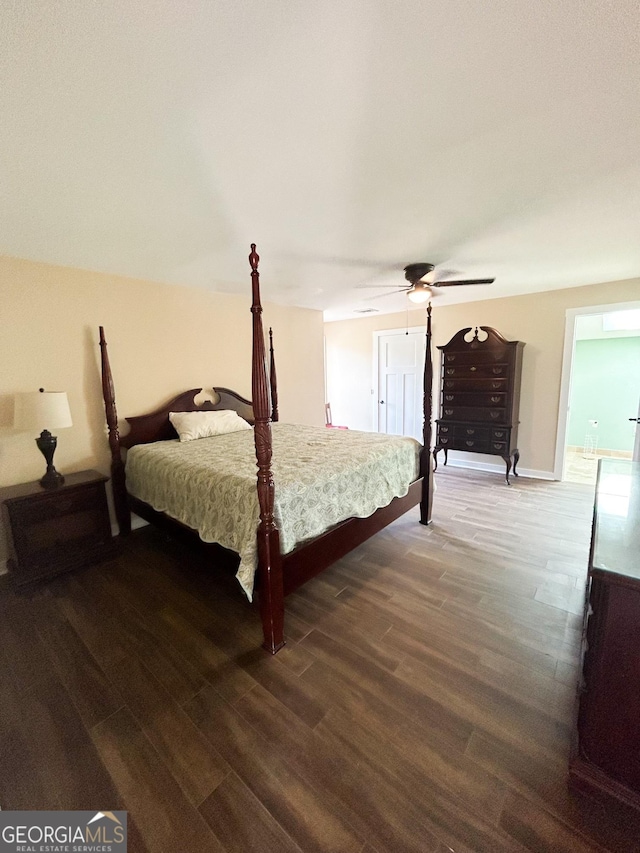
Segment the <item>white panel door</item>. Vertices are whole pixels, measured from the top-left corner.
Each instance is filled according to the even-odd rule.
[[[378,338],[378,364],[377,389],[378,431],[390,434],[412,436],[421,442],[423,433],[423,382],[425,334],[421,332],[380,334]]]

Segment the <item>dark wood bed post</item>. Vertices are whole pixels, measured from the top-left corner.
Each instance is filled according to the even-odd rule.
[[[271,422],[278,422],[279,418],[278,406],[277,379],[274,350],[273,345],[273,334],[271,326],[269,329],[270,348],[270,366],[269,375],[271,395]]]
[[[432,307],[430,302],[427,307],[427,323],[425,356],[423,410],[424,414],[423,437],[423,446],[420,458],[420,476],[423,477],[422,496],[420,503],[420,523],[427,525],[431,522],[433,487],[433,470],[431,448],[432,422],[432,391],[433,375],[432,350],[431,341],[432,337],[431,318]]]
[[[114,507],[120,535],[128,535],[131,531],[131,517],[126,489],[124,464],[121,455],[115,394],[112,376],[107,349],[107,344],[104,334],[104,329],[100,325],[99,332],[101,354],[102,386],[111,455],[111,473]]]
[[[263,330],[258,267],[259,259],[255,244],[251,244],[250,262],[252,285],[253,344],[252,359],[252,395],[254,414],[254,434],[258,470],[257,487],[260,512],[260,522],[257,533],[258,557],[258,591],[264,638],[263,647],[273,655],[284,645],[284,595],[282,562],[279,540],[279,533],[274,520],[274,482],[271,468],[272,446],[269,406],[269,387],[267,382],[266,359]]]

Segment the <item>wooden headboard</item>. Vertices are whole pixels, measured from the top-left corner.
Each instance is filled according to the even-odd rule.
[[[130,430],[125,436],[119,436],[119,446],[127,448],[140,444],[177,438],[177,434],[169,419],[169,412],[184,412],[207,411],[232,410],[250,423],[254,425],[254,414],[251,402],[233,391],[225,388],[214,388],[210,389],[191,389],[180,394],[153,412],[145,415],[124,418],[130,426]],[[203,393],[207,394],[210,390],[215,401],[206,398],[201,404],[195,399]]]
[[[120,532],[125,534],[131,531],[131,518],[127,493],[122,448],[130,448],[136,445],[177,438],[177,434],[170,422],[169,413],[173,411],[185,412],[198,411],[232,410],[255,427],[257,418],[253,403],[228,388],[194,389],[183,392],[152,413],[124,419],[130,426],[130,432],[120,437],[114,386],[104,329],[101,325],[99,331],[101,358],[102,388],[111,457],[111,473],[114,504]],[[278,421],[277,384],[272,330],[270,328],[270,366],[268,383],[266,376],[266,363],[263,340],[262,365],[265,375],[264,385],[267,397],[261,403],[267,413],[266,420]],[[201,402],[195,402],[203,393],[206,398]],[[255,343],[254,339],[253,371],[255,368]],[[271,415],[267,412],[271,400]],[[208,399],[210,390],[213,399]]]
[[[131,428],[126,435],[120,437],[114,387],[103,326],[99,327],[102,370],[102,387],[112,460],[112,478],[114,482],[114,491],[124,494],[124,470],[119,448],[129,448],[135,445],[176,438],[177,434],[169,419],[169,412],[183,412],[232,410],[254,426],[256,421],[253,403],[228,388],[194,389],[183,392],[152,413],[144,415],[124,418]],[[271,406],[270,421],[275,422],[279,420],[276,370],[272,328],[269,332],[269,391]],[[124,505],[120,514],[124,519],[126,509]],[[202,402],[196,401],[204,394]]]

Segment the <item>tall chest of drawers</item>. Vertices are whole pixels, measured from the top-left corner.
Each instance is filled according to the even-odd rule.
[[[437,469],[437,454],[443,449],[446,465],[449,450],[454,450],[500,456],[506,463],[506,481],[508,485],[511,470],[516,477],[519,457],[517,438],[523,342],[506,340],[498,331],[490,327],[461,329],[446,345],[438,347],[442,355],[439,415],[434,448],[434,462]]]

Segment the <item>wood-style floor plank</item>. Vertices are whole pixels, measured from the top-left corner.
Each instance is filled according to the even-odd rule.
[[[204,686],[205,681],[200,674],[158,628],[156,611],[148,608],[148,597],[139,597],[128,587],[107,571],[95,572],[91,580],[92,614],[94,619],[100,616],[108,625],[120,646],[125,649],[126,655],[136,654],[145,661],[145,666],[159,681],[175,701],[181,704],[192,698]]]
[[[414,509],[286,599],[286,647],[274,658],[262,651],[259,613],[239,591],[231,563],[203,548],[188,548],[146,528],[124,540],[115,559],[24,590],[0,587],[0,804],[4,808],[125,808],[129,814],[131,853],[209,853],[289,851],[295,853],[545,853],[549,851],[640,853],[640,815],[621,806],[598,803],[568,790],[567,763],[573,730],[593,487],[518,478],[508,488],[499,476],[444,467],[438,471],[433,525],[422,527]]]
[[[424,748],[419,755],[415,750],[408,753],[402,748],[411,731],[410,727],[398,730],[395,740],[384,737],[383,733],[367,716],[358,721],[339,712],[331,712],[317,728],[317,733],[334,752],[340,752],[349,759],[349,764],[358,766],[367,786],[387,781],[401,795],[404,813],[396,815],[397,803],[391,804],[395,814],[383,813],[391,834],[385,845],[391,850],[405,844],[411,849],[411,839],[404,839],[405,824],[419,821],[435,839],[443,837],[455,843],[461,839],[472,848],[505,851],[513,849],[508,837],[496,827],[506,794],[506,786],[462,757],[446,762],[439,760],[437,750]],[[428,765],[432,771],[427,778],[422,770]],[[354,790],[362,797],[362,787]]]
[[[559,820],[545,810],[532,804],[530,800],[516,793],[509,793],[501,819],[501,826],[513,837],[517,839],[528,848],[544,853],[591,853],[591,851],[601,851],[601,847],[580,837]]]
[[[231,771],[228,764],[194,725],[183,709],[176,704],[140,660],[133,657],[106,671],[109,677],[122,698],[123,702],[131,711],[173,776],[192,803],[197,806],[216,788]]]
[[[237,711],[273,745],[293,769],[313,787],[326,792],[332,797],[338,815],[381,853],[391,850],[432,850],[435,842],[423,820],[414,836],[403,831],[401,841],[393,831],[394,821],[387,820],[388,810],[407,815],[407,810],[393,785],[369,772],[359,764],[355,764],[339,750],[334,750],[301,720],[270,693],[259,687],[235,703]]]
[[[22,716],[21,735],[29,754],[29,761],[22,773],[34,768],[40,783],[39,800],[24,800],[15,808],[26,809],[84,809],[101,808],[98,803],[106,803],[110,809],[121,809],[122,798],[114,781],[103,765],[95,745],[66,689],[54,674],[47,679],[40,681],[22,696],[21,711]],[[8,770],[3,765],[3,775]]]
[[[0,646],[0,669],[2,676],[0,684],[0,804],[4,810],[12,810],[24,808],[26,803],[50,803],[52,808],[57,807],[57,798],[49,801],[43,781],[40,777],[39,761],[33,761],[28,741],[31,732],[23,732],[21,706],[21,699],[14,687],[9,665],[3,650]]]
[[[114,692],[106,676],[72,626],[65,620],[49,613],[40,623],[38,631],[43,640],[54,666],[77,708],[87,728],[91,728],[114,713],[122,704],[119,698]]]
[[[150,853],[183,853],[190,850],[203,850],[219,853],[225,849],[216,839],[197,810],[191,805],[172,774],[128,710],[123,708],[95,727],[92,734],[105,766],[116,784],[127,810],[131,812],[139,826]]]
[[[200,807],[200,811],[216,836],[230,853],[245,853],[252,850],[259,850],[265,853],[302,853],[302,851],[284,831],[265,807],[236,774],[232,773],[225,781]]]
[[[35,627],[37,607],[33,606],[33,601],[41,596],[41,590],[36,590],[35,594],[30,591],[17,595],[8,590],[0,598],[0,646],[4,653],[5,667],[3,674],[11,673],[14,677],[14,683],[17,690],[22,691],[27,690],[34,684],[50,675],[51,663],[45,646]]]
[[[233,767],[237,774],[279,824],[306,853],[359,853],[363,843],[347,822],[339,817],[336,803],[324,788],[314,788],[288,763],[286,755],[258,733],[236,710],[211,688],[201,692],[187,708],[194,721]]]

